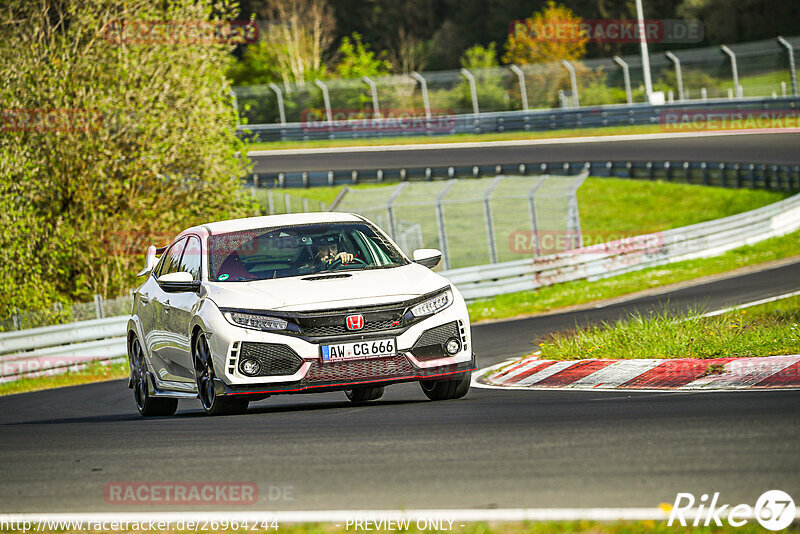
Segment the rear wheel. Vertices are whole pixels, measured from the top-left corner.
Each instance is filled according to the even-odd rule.
[[[248,409],[249,399],[234,398],[216,395],[215,377],[211,355],[205,335],[201,333],[196,337],[194,346],[193,357],[198,395],[206,415],[223,415],[242,414]]]
[[[349,400],[354,403],[364,403],[370,401],[379,399],[383,396],[385,388],[381,386],[382,387],[362,387],[344,391]]]
[[[469,389],[471,381],[471,372],[465,372],[455,378],[443,380],[421,380],[420,385],[426,396],[431,400],[441,400],[456,399],[464,397],[467,393]]]
[[[132,376],[131,381],[135,400],[138,411],[143,417],[160,416],[168,416],[172,415],[177,411],[178,401],[177,399],[151,397],[150,384],[147,377],[147,364],[140,344],[138,338],[134,337],[131,343],[130,359],[131,371]]]

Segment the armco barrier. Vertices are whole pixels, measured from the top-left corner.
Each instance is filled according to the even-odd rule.
[[[471,133],[497,133],[519,131],[538,131],[638,125],[656,125],[662,122],[663,113],[678,111],[707,110],[743,111],[748,110],[792,110],[800,107],[800,97],[777,97],[773,98],[746,98],[734,100],[722,99],[704,101],[700,100],[655,106],[646,103],[627,105],[612,105],[571,109],[548,109],[453,115],[448,118],[449,128],[442,128],[440,119],[433,118],[427,121],[427,131],[420,132],[418,128],[405,132],[401,129],[383,133],[380,129],[364,129],[362,120],[339,121],[327,127],[316,125],[311,129],[302,123],[241,125],[237,131],[241,137],[258,141],[294,141],[328,139],[389,138],[395,137],[429,135],[434,136]]]
[[[282,173],[259,173],[257,182],[252,177],[247,181],[251,186],[257,184],[262,187],[285,187],[290,188],[426,180],[441,180],[455,178],[476,178],[489,176],[549,174],[570,175],[578,174],[588,168],[590,176],[665,181],[724,187],[793,191],[800,190],[800,165],[781,165],[743,162],[675,161],[629,161],[587,161],[531,162],[507,164],[437,167],[412,167],[389,169],[356,169],[344,171],[329,171]]]
[[[532,290],[557,283],[586,279],[599,279],[672,262],[716,255],[728,250],[792,232],[800,228],[800,194],[777,203],[737,215],[653,234],[642,235],[629,240],[611,242],[558,254],[497,264],[449,270],[441,273],[457,286],[467,300],[471,300],[519,291]]]
[[[126,342],[125,338],[128,315],[10,332],[0,334],[0,380],[39,374],[43,372],[61,370],[94,361],[109,361],[126,357]]]
[[[565,253],[503,263],[443,271],[444,275],[470,300],[519,291],[531,290],[561,282],[584,279],[598,279],[671,262],[714,255],[735,248],[800,229],[800,193],[782,201],[741,214],[667,231],[570,251]],[[125,329],[128,316],[110,318],[0,334],[0,380],[12,380],[19,377],[81,365],[91,361],[108,361],[126,356]]]

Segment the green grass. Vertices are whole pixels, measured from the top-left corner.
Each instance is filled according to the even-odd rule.
[[[61,387],[125,378],[129,377],[129,369],[127,361],[107,365],[92,363],[82,370],[54,375],[30,378],[23,378],[12,382],[0,383],[0,396]]]
[[[634,314],[625,320],[613,323],[606,322],[570,331],[555,333],[540,344],[541,358],[551,360],[566,360],[590,358],[627,359],[656,358],[690,358],[709,359],[727,357],[758,357],[800,353],[800,296],[743,309],[735,310],[712,317],[701,317],[702,311],[694,310],[677,316],[666,311],[648,315]],[[709,373],[718,373],[719,369],[710,369]]]
[[[583,280],[552,285],[537,290],[513,293],[473,302],[468,306],[471,321],[507,318],[546,312],[570,306],[585,304],[625,295],[649,289],[730,271],[743,267],[800,255],[800,230],[785,236],[769,239],[756,244],[735,249],[715,257],[691,260],[646,269],[592,282]]]

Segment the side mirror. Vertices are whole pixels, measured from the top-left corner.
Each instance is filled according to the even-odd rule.
[[[200,287],[200,282],[194,280],[192,275],[187,272],[175,272],[162,275],[157,279],[158,283],[163,290],[167,292],[178,292],[199,291]]]
[[[137,276],[143,276],[149,274],[153,270],[157,263],[156,256],[156,247],[152,245],[148,247],[146,253],[144,269],[137,274]]]
[[[441,250],[433,249],[418,249],[413,252],[413,261],[432,269],[440,262],[442,254]]]

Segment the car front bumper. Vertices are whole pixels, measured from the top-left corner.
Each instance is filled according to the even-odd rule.
[[[317,340],[284,334],[247,329],[230,324],[221,316],[215,321],[209,341],[218,379],[218,393],[230,395],[266,395],[282,393],[306,393],[429,379],[444,379],[475,370],[475,362],[466,306],[460,297],[447,309],[412,324],[401,331],[372,332],[333,339]],[[244,345],[266,347],[284,347],[283,351],[298,363],[283,374],[260,376],[246,376],[241,370],[239,364]],[[321,345],[328,344],[389,339],[395,339],[397,352],[390,356],[329,362],[322,362]],[[455,335],[461,343],[460,351],[453,355],[435,351],[435,344]]]

